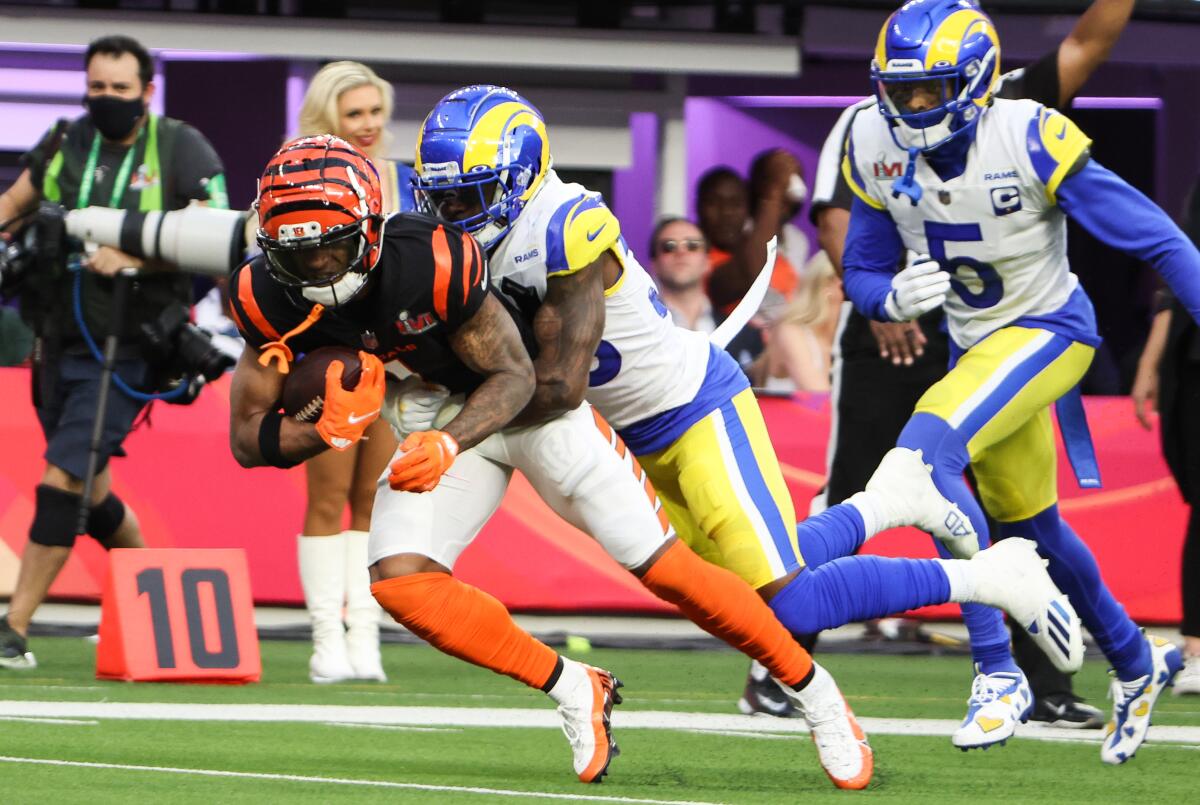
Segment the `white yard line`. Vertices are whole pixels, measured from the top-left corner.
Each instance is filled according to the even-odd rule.
[[[62,725],[70,725],[74,726],[81,725],[98,725],[100,721],[94,720],[66,719],[58,718],[34,717],[10,716],[0,716],[0,721],[10,721]]]
[[[0,763],[20,764],[157,773],[303,783],[323,785],[371,787],[447,793],[474,794],[490,797],[505,797],[613,803],[631,803],[653,805],[716,805],[715,803],[685,800],[667,800],[625,797],[515,790],[479,787],[441,785],[286,774],[239,772],[233,771],[104,763],[64,760],[0,756]]]
[[[439,733],[463,733],[463,728],[443,727],[432,727],[403,725],[342,722],[325,722],[326,726],[383,730],[414,732]]]
[[[0,716],[70,718],[247,722],[336,722],[423,727],[503,727],[560,729],[561,720],[552,708],[462,708],[411,706],[383,706],[149,703],[43,701],[0,701]],[[780,734],[807,733],[807,728],[802,719],[782,719],[750,716],[660,711],[617,711],[613,713],[614,729],[661,729]],[[954,719],[906,719],[859,717],[859,722],[868,734],[949,737],[960,724]],[[1032,723],[1018,727],[1018,738],[1095,743],[1101,741],[1102,731],[1055,728]],[[1154,726],[1149,733],[1149,743],[1200,744],[1200,727]]]

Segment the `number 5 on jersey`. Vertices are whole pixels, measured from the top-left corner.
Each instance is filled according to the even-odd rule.
[[[993,265],[965,256],[947,257],[946,242],[981,242],[983,238],[979,224],[933,222],[926,220],[924,226],[930,256],[939,263],[941,269],[951,275],[951,287],[964,303],[974,308],[981,309],[992,307],[1002,299],[1004,292],[1003,280]],[[964,268],[973,271],[982,285],[980,291],[974,291],[958,276],[959,270]]]

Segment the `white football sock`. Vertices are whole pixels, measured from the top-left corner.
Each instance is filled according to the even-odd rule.
[[[559,678],[548,694],[555,702],[561,705],[571,700],[579,686],[589,684],[588,674],[583,665],[566,657],[562,657],[563,667]]]
[[[857,510],[863,519],[865,531],[864,543],[884,529],[882,525],[888,518],[882,504],[874,494],[868,491],[861,491],[853,495],[844,502]]]
[[[948,578],[950,590],[950,601],[957,603],[972,603],[977,601],[977,572],[980,567],[969,560],[953,559],[933,559],[941,568]]]

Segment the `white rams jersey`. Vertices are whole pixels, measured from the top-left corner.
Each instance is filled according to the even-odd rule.
[[[710,347],[706,335],[675,326],[653,283],[620,236],[620,224],[598,194],[590,192],[580,185],[563,183],[552,170],[488,260],[493,285],[519,305],[532,294],[539,302],[545,298],[547,277],[561,276],[583,269],[611,249],[621,266],[622,275],[605,293],[605,321],[602,338],[592,365],[586,398],[615,429],[621,429],[687,403],[695,397],[706,375]]]
[[[952,338],[961,348],[969,348],[988,334],[1020,318],[1050,314],[1063,307],[1079,282],[1070,271],[1066,252],[1066,218],[1054,200],[1057,186],[1092,142],[1067,117],[1034,101],[996,99],[981,117],[961,175],[943,182],[924,158],[918,159],[914,178],[924,192],[915,207],[907,195],[893,196],[892,183],[903,175],[909,155],[892,140],[886,120],[879,114],[857,114],[848,137],[843,173],[854,193],[867,205],[890,214],[907,249],[933,256],[951,276],[952,289],[944,305]]]

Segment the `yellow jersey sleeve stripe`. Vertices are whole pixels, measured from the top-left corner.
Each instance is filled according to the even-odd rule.
[[[547,231],[547,270],[550,275],[562,275],[580,270],[594,262],[606,251],[615,247],[621,234],[619,222],[597,194],[584,194],[561,205],[552,216]]]
[[[843,156],[842,167],[842,174],[853,193],[860,199],[869,206],[878,210],[883,210],[887,207],[883,202],[879,201],[868,195],[865,189],[861,186],[852,163],[848,154]]]
[[[1047,200],[1052,204],[1056,203],[1056,189],[1071,168],[1090,148],[1092,140],[1083,133],[1074,122],[1056,110],[1041,107],[1035,117],[1031,119],[1027,131],[1026,146],[1035,172],[1044,185]]]

